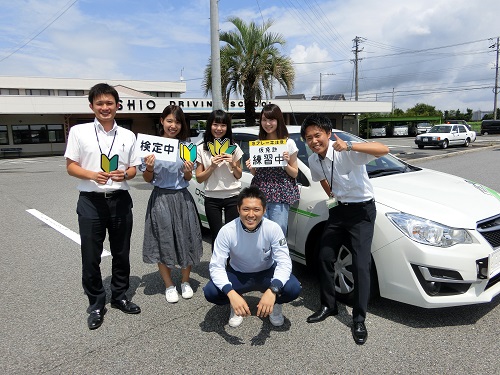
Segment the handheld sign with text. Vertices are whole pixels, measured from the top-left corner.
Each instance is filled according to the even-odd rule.
[[[287,150],[286,139],[282,139],[278,140],[262,140],[250,141],[249,144],[250,161],[253,168],[262,167],[282,167],[287,165],[287,163],[284,159],[283,154]]]
[[[164,137],[153,136],[139,133],[137,136],[136,147],[137,153],[139,157],[144,157],[153,154],[159,160],[175,162],[177,160],[177,156],[179,152],[179,141],[176,139],[172,139]]]

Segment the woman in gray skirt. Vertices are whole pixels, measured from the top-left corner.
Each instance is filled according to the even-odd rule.
[[[144,157],[142,165],[139,169],[143,172],[143,179],[152,184],[154,188],[150,197],[146,213],[143,248],[143,259],[145,263],[157,263],[166,288],[165,297],[169,303],[176,303],[179,299],[177,289],[171,278],[171,269],[177,265],[181,266],[181,296],[186,299],[193,297],[193,291],[189,283],[190,273],[192,266],[199,263],[202,255],[202,240],[201,231],[193,198],[187,190],[194,166],[193,161],[183,161],[178,154],[175,162],[156,160],[154,154]],[[179,106],[169,105],[164,110],[161,116],[161,124],[160,135],[173,139],[178,139],[181,144],[186,143],[190,135],[190,130],[182,110]]]

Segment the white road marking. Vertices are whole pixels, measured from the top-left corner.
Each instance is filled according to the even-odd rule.
[[[31,214],[57,231],[61,233],[75,242],[80,245],[81,243],[80,235],[78,234],[47,216],[35,209],[28,209],[27,212]],[[104,249],[101,257],[112,255],[108,250]]]

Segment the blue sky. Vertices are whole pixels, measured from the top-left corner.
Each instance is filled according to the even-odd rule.
[[[395,106],[404,109],[419,103],[431,104],[442,110],[492,110],[495,54],[490,47],[500,35],[500,2],[493,0],[472,1],[468,0],[380,0],[376,2],[369,0],[219,0],[220,30],[232,29],[227,17],[235,16],[260,23],[264,20],[273,19],[274,23],[270,31],[282,34],[287,41],[282,52],[292,58],[296,72],[295,93],[304,93],[308,99],[320,92],[320,77],[322,94],[342,93],[349,99],[354,98],[353,69],[353,38],[362,37],[359,71],[359,100],[378,100],[391,101],[393,89]],[[209,0],[107,0],[0,0],[0,76],[40,76],[47,77],[179,81],[181,73],[187,84],[186,98],[202,98],[201,79],[210,54]],[[276,94],[282,93],[276,86]]]

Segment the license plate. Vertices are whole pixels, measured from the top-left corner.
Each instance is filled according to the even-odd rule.
[[[497,249],[497,250],[489,255],[489,267],[490,273],[489,271],[490,276],[495,273],[500,269],[500,249]]]
[[[423,138],[423,142],[428,142],[428,138]]]

